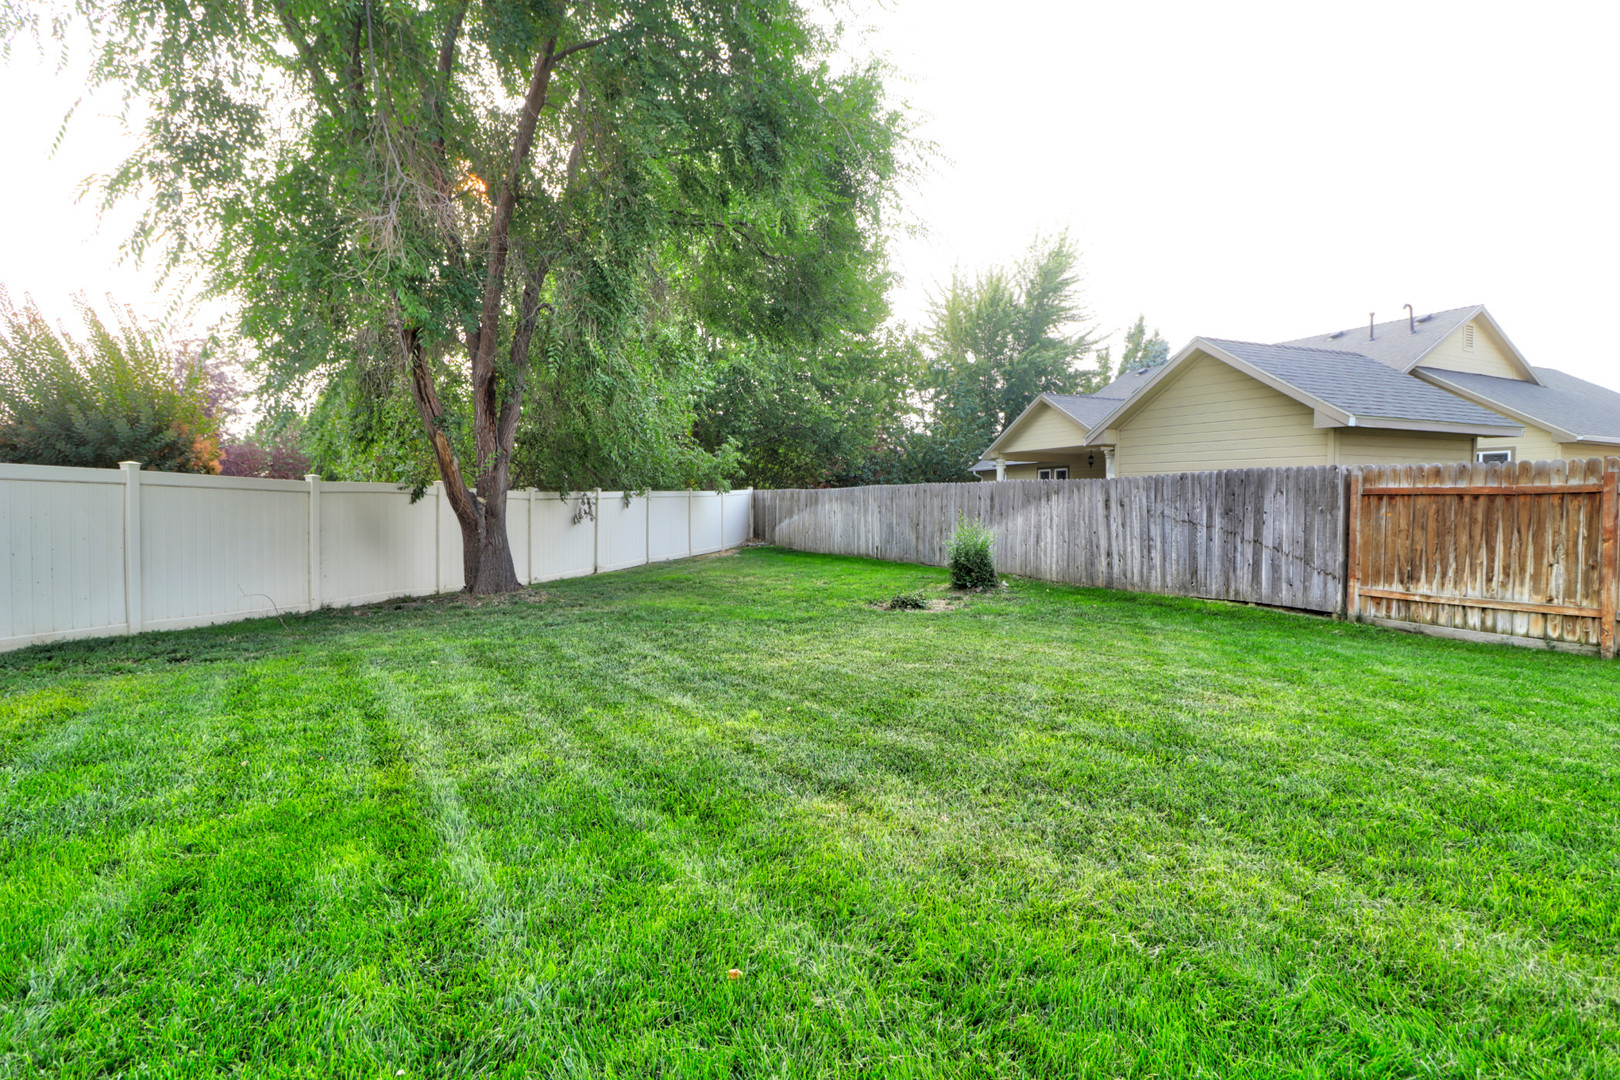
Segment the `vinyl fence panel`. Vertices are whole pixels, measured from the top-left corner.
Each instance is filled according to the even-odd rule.
[[[596,572],[596,522],[593,515],[591,494],[576,494],[565,498],[549,493],[537,493],[530,506],[531,535],[535,538],[530,582],[538,582],[588,575]]]
[[[647,499],[622,492],[600,492],[597,503],[598,527],[597,558],[599,571],[610,571],[647,563]]]
[[[436,500],[431,494],[413,504],[397,490],[378,484],[320,483],[320,538],[321,602],[335,605],[368,603],[401,595],[425,595],[439,591],[436,565],[435,526]],[[456,537],[456,552],[459,557],[459,531]]]
[[[131,465],[115,471],[0,464],[0,650],[65,638],[182,628],[264,615],[458,590],[463,585],[462,533],[439,484],[415,502],[397,485],[267,480],[150,472]],[[534,583],[711,551],[746,538],[751,523],[750,493],[577,493],[567,497],[525,490],[508,495],[508,535],[519,580]]]
[[[126,483],[119,471],[0,464],[0,596],[0,649],[56,638],[91,636],[119,631],[127,624],[124,539]]]
[[[727,549],[739,546],[750,538],[752,532],[751,509],[752,491],[745,490],[728,492],[720,495],[722,524],[722,547]]]
[[[691,552],[690,510],[692,496],[685,492],[651,492],[647,498],[647,561],[654,562],[687,557]]]
[[[693,554],[705,554],[723,550],[726,546],[722,527],[723,495],[711,492],[692,492],[691,497],[691,549]]]
[[[309,485],[301,482],[142,472],[140,479],[142,629],[178,628],[305,608],[310,596]]]

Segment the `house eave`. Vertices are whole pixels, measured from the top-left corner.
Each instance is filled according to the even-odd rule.
[[[1439,422],[1401,418],[1356,416],[1349,426],[1367,429],[1382,429],[1430,432],[1440,434],[1462,434],[1486,437],[1515,437],[1523,434],[1523,427],[1511,424],[1497,425],[1466,423]]]

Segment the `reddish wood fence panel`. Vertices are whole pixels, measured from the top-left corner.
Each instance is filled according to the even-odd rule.
[[[1347,610],[1352,618],[1483,635],[1539,639],[1553,645],[1597,648],[1606,658],[1614,655],[1616,604],[1616,488],[1620,459],[1463,465],[1364,467],[1352,476],[1349,503]]]

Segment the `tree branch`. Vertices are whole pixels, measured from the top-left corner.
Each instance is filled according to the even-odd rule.
[[[342,120],[341,99],[326,73],[322,68],[311,44],[307,41],[303,31],[292,14],[285,0],[276,0],[274,6],[281,24],[294,45],[312,81],[315,94],[320,99],[335,120]]]
[[[452,70],[457,40],[463,23],[467,8],[467,0],[463,0],[457,6],[444,31],[439,52],[438,71],[442,77],[448,77]]]
[[[527,378],[531,341],[537,327],[539,311],[543,306],[540,297],[549,269],[549,260],[542,260],[526,281],[519,312],[519,320],[514,329],[510,352],[511,374],[500,409],[497,427],[497,445],[502,453],[513,443],[520,414]]]
[[[475,499],[464,482],[454,449],[445,432],[446,420],[419,330],[405,327],[400,333],[400,342],[412,379],[412,398],[429,437],[445,488],[453,509],[461,521],[476,521],[481,533],[483,520],[477,512]]]
[[[493,376],[493,358],[498,336],[497,329],[509,250],[510,230],[523,169],[530,153],[540,112],[544,104],[555,64],[556,38],[552,36],[537,59],[514,138],[509,168],[502,179],[492,219],[489,251],[478,336],[472,357],[472,376],[475,392]]]
[[[559,63],[573,53],[598,46],[610,39],[606,36],[580,42],[565,48],[555,54],[553,63]]]

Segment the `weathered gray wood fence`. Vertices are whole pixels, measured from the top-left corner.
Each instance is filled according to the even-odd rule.
[[[913,485],[754,492],[754,536],[766,542],[802,550],[937,565],[945,564],[948,542],[960,516],[979,520],[995,531],[997,568],[1012,574],[1078,585],[1240,601],[1325,612],[1344,610],[1347,470],[1337,467],[1236,470],[1114,479]]]

